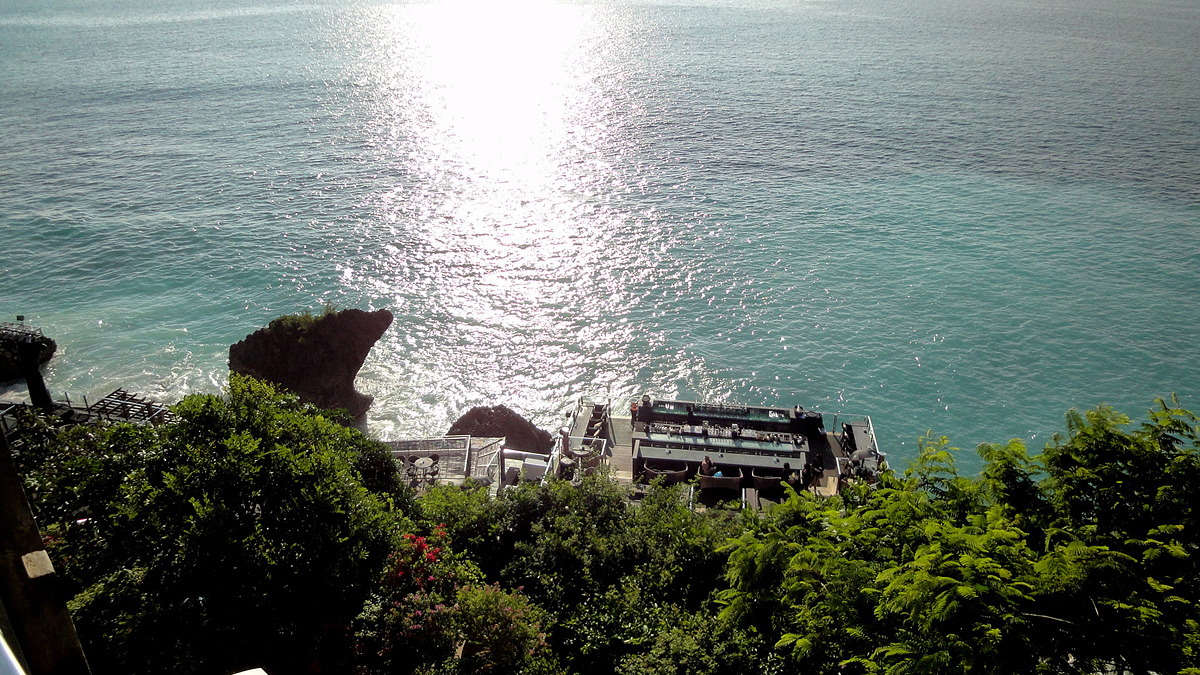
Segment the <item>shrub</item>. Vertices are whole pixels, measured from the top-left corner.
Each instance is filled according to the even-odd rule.
[[[408,528],[390,493],[368,490],[357,466],[372,444],[358,432],[341,427],[265,384],[234,375],[226,396],[189,396],[175,408],[178,420],[161,428],[126,425],[70,431],[24,450],[22,462],[36,513],[52,541],[51,552],[66,582],[78,592],[70,604],[88,658],[98,672],[212,673],[261,666],[278,675],[319,667],[336,668],[349,661],[349,623],[359,610],[387,553],[395,548],[397,532]]]

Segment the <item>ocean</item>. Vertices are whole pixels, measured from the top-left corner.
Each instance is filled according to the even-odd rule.
[[[623,405],[640,394],[871,414],[883,449],[904,466],[924,433],[949,436],[966,471],[976,469],[975,445],[1022,437],[1035,452],[1063,428],[1065,411],[1107,403],[1140,419],[1156,397],[1178,393],[1184,405],[1200,409],[1200,49],[1200,5],[1186,0],[613,0],[609,1],[459,0],[428,2],[233,0],[7,0],[0,16],[0,319],[22,314],[60,344],[45,376],[55,395],[96,398],[119,386],[171,403],[192,392],[217,392],[227,380],[227,347],[281,314],[332,306],[391,309],[397,320],[368,357],[357,386],[376,397],[368,428],[383,440],[441,433],[473,404],[504,404],[553,430],[580,395]],[[0,385],[0,398],[23,397],[23,384]]]

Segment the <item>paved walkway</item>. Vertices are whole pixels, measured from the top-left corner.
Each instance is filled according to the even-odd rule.
[[[614,443],[613,455],[609,462],[613,472],[613,476],[619,483],[628,484],[633,482],[633,455],[632,430],[630,424],[630,417],[626,416],[622,417],[613,416],[611,418]]]

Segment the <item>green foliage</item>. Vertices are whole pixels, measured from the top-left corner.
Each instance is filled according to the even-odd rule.
[[[500,588],[498,584],[462,587],[457,593],[458,629],[464,643],[463,670],[467,672],[512,672],[519,669],[527,660],[546,650],[546,635],[543,631],[548,621],[548,615],[518,592],[508,592]]]
[[[507,490],[496,500],[477,488],[444,487],[427,492],[417,504],[427,526],[443,523],[465,557],[477,563],[487,579],[505,589],[521,588],[524,596],[551,613],[546,641],[574,673],[611,673],[630,653],[647,650],[664,627],[656,618],[661,607],[674,606],[698,609],[722,579],[724,557],[717,549],[736,524],[690,512],[678,488],[657,488],[635,505],[625,490],[604,476],[594,476],[575,484],[554,481],[545,486],[529,483]]]
[[[1135,671],[1176,672],[1198,665],[1187,644],[1198,616],[1196,581],[1199,572],[1195,553],[1200,547],[1200,526],[1193,503],[1200,481],[1200,458],[1196,417],[1172,401],[1159,400],[1148,421],[1131,430],[1129,418],[1105,406],[1083,413],[1072,411],[1067,417],[1068,436],[1056,436],[1043,452],[1048,511],[1044,549],[1048,582],[1044,598],[1045,614],[1064,619],[1047,632],[1053,648],[1074,644],[1072,655],[1086,667],[1098,669],[1110,665]],[[1097,639],[1102,635],[1121,639]]]
[[[606,477],[515,486],[492,498],[481,486],[440,486],[413,500],[383,448],[260,383],[235,378],[226,397],[189,397],[178,407],[179,421],[163,428],[117,427],[58,432],[35,419],[16,455],[56,564],[75,590],[73,609],[93,662],[105,670],[207,672],[262,665],[275,674],[323,668],[328,672],[596,674],[853,673],[1200,673],[1200,529],[1193,497],[1200,492],[1200,425],[1176,400],[1160,401],[1141,425],[1106,407],[1068,414],[1065,432],[1032,457],[1020,440],[978,447],[984,467],[975,478],[958,474],[947,438],[923,437],[916,460],[903,474],[884,472],[875,485],[852,484],[830,500],[796,492],[768,512],[690,511],[680,487],[656,486],[638,502]]]
[[[761,674],[779,672],[783,665],[781,660],[763,656],[761,640],[752,633],[720,621],[708,611],[690,613],[673,606],[668,606],[653,615],[655,623],[642,649],[622,659],[615,672],[622,675],[739,675],[749,672]]]
[[[979,447],[985,466],[978,479],[958,476],[946,439],[922,440],[919,456],[902,478],[885,474],[876,490],[851,490],[844,497],[827,503],[799,495],[759,519],[729,546],[728,589],[720,593],[723,619],[772,638],[802,672],[939,673],[1090,673],[1110,671],[1176,673],[1197,667],[1198,603],[1196,553],[1200,546],[1193,499],[1200,475],[1197,419],[1174,401],[1159,401],[1148,422],[1131,430],[1129,419],[1106,407],[1067,414],[1067,435],[1056,436],[1039,457],[1030,458],[1021,442]]]
[[[298,333],[302,335],[306,332],[317,322],[339,312],[338,308],[331,304],[326,304],[319,314],[314,315],[310,310],[303,310],[296,314],[281,316],[271,321],[267,328],[268,332],[281,332],[287,334]]]
[[[35,512],[48,534],[50,551],[62,576],[77,594],[70,604],[90,661],[98,671],[207,673],[265,666],[274,673],[306,671],[316,663],[335,668],[347,653],[348,627],[406,521],[395,506],[396,492],[368,490],[359,469],[363,457],[379,449],[359,433],[335,424],[261,382],[233,376],[227,397],[191,396],[176,407],[178,421],[162,427],[116,426],[68,431],[22,453],[21,462]]]
[[[1018,609],[1030,599],[1032,555],[1022,540],[1022,532],[1000,525],[981,532],[934,521],[927,528],[928,543],[919,548],[912,560],[880,572],[875,582],[882,586],[876,616],[899,629],[891,642],[872,652],[878,668],[888,673],[987,672],[1025,672],[1033,667],[1022,629],[1026,621]]]

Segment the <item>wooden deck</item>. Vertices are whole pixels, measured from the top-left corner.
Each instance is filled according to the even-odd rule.
[[[89,404],[85,396],[81,401],[72,401],[68,395],[62,401],[52,401],[52,408],[49,412],[67,422],[84,424],[99,422],[126,422],[138,424],[162,424],[174,420],[174,416],[169,407],[141,395],[118,388],[98,401]],[[14,419],[19,412],[27,409],[32,410],[36,406],[22,401],[0,401],[0,418],[8,417]]]
[[[575,416],[569,429],[569,435],[573,437],[584,437],[598,435],[612,441],[611,454],[608,461],[612,477],[620,484],[631,484],[633,480],[632,434],[629,417],[616,417],[611,415],[610,408],[607,404],[591,404],[596,407],[602,405],[609,412],[602,417],[599,430],[595,428],[593,410],[598,408],[589,409],[583,404]]]

